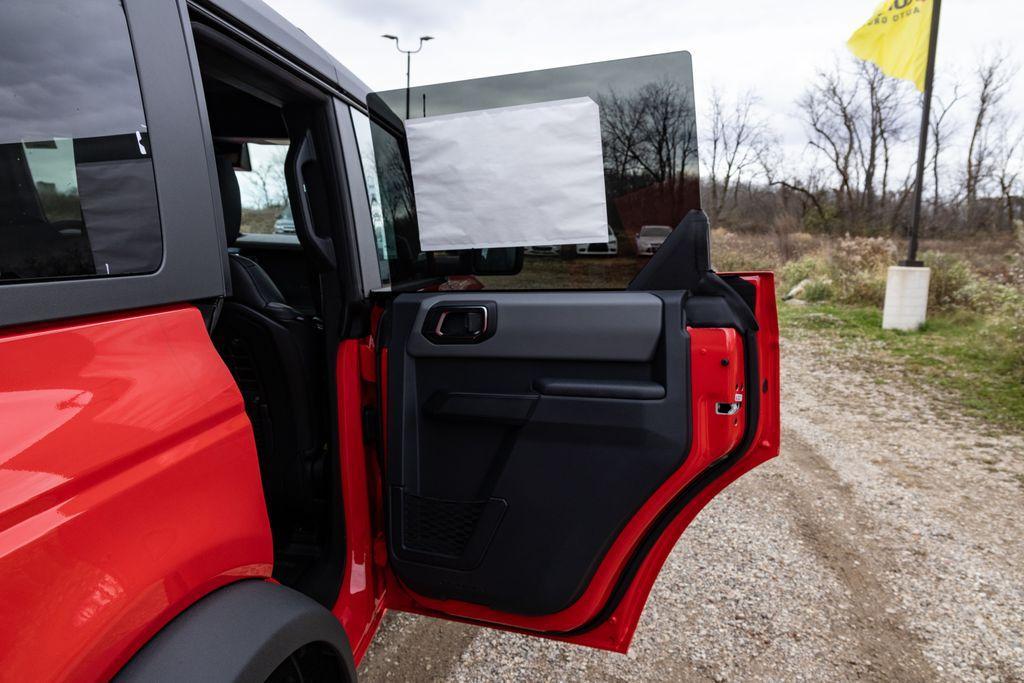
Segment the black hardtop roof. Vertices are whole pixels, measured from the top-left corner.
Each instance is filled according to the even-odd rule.
[[[298,65],[304,67],[364,105],[370,88],[305,33],[296,27],[263,2],[259,0],[191,0],[197,7],[205,9],[273,47]]]

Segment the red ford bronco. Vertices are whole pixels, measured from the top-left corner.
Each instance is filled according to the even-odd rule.
[[[7,680],[352,680],[385,610],[398,610],[625,652],[660,566],[690,521],[728,482],[777,454],[780,445],[778,339],[773,281],[770,273],[718,274],[711,267],[708,223],[700,209],[691,65],[684,51],[375,94],[310,40],[256,0],[7,0],[0,23],[0,583],[0,678]],[[618,253],[593,260],[570,244],[558,258],[525,256],[522,247],[421,249],[439,216],[417,215],[419,173],[406,130],[417,119],[584,97],[599,105],[606,214],[587,243],[617,238]],[[516,205],[516,165],[492,158],[493,192],[450,191],[465,216],[486,225],[495,199]],[[631,246],[643,225],[676,225],[651,258],[639,258]],[[562,202],[557,181],[527,179]]]

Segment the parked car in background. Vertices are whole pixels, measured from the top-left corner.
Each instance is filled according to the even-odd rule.
[[[538,245],[525,247],[524,254],[532,256],[560,256],[562,247],[561,245]]]
[[[636,238],[636,248],[638,256],[648,256],[653,255],[671,233],[672,229],[668,226],[660,225],[643,225]]]
[[[282,211],[277,217],[274,224],[274,234],[284,234],[295,235],[295,223],[292,214],[290,205],[286,205]]]
[[[608,228],[608,238],[607,242],[601,242],[577,245],[576,250],[578,255],[603,256],[614,256],[618,254],[618,240],[610,226]]]

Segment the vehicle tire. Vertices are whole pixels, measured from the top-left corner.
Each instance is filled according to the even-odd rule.
[[[291,654],[266,678],[266,683],[334,683],[339,681],[353,683],[343,671],[343,663],[334,651],[323,643],[310,643],[301,647]]]
[[[151,639],[128,663],[116,677],[116,681],[174,682],[185,681],[231,681],[245,683],[302,681],[356,683],[356,674],[350,647],[342,625],[331,612],[310,598],[290,588],[260,580],[245,580],[222,588],[203,598],[176,617]]]

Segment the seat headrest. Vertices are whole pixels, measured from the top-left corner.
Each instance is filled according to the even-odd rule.
[[[239,184],[230,159],[225,155],[216,155],[217,170],[220,189],[225,231],[226,243],[229,247],[234,244],[240,234],[241,220],[241,200]]]

